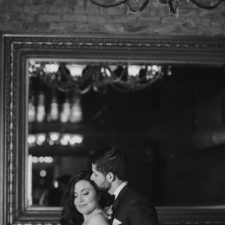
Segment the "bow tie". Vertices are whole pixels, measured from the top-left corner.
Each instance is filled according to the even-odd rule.
[[[109,200],[110,205],[112,205],[115,199],[115,195],[110,195]]]

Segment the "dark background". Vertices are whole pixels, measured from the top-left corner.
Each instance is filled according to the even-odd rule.
[[[64,169],[58,175],[65,173],[72,175],[78,171],[84,169],[90,170],[90,165],[88,161],[90,151],[113,144],[123,149],[128,155],[130,163],[128,177],[129,183],[140,191],[157,206],[196,205],[210,205],[225,204],[225,180],[224,176],[225,168],[224,164],[225,158],[224,144],[225,140],[224,107],[225,67],[218,67],[171,65],[172,76],[165,75],[152,85],[143,90],[121,93],[109,86],[104,94],[91,90],[85,94],[79,95],[74,92],[66,93],[54,90],[41,82],[31,81],[30,94],[37,96],[41,89],[45,94],[45,103],[47,114],[53,94],[58,98],[59,111],[67,95],[72,103],[75,98],[79,98],[82,111],[82,121],[78,123],[62,123],[58,121],[41,123],[33,122],[29,124],[29,133],[48,133],[54,131],[65,133],[78,133],[84,135],[84,142],[78,146],[63,146],[57,145],[51,146],[47,144],[43,146],[36,146],[28,149],[33,156],[54,156],[54,161],[61,160],[60,164]],[[54,178],[53,166],[48,167],[49,172],[44,186],[37,183],[40,179],[38,172],[44,164],[33,167],[33,193],[38,190],[37,199],[33,204],[37,204],[40,193],[49,186]],[[74,167],[77,162],[78,167]]]

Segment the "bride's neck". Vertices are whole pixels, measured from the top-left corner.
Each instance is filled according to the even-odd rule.
[[[87,214],[84,214],[83,217],[84,217],[84,221],[88,221],[93,214],[101,212],[103,210],[99,207],[96,207],[93,211]]]

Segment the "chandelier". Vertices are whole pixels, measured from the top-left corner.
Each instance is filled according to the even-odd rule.
[[[128,12],[132,12],[134,13],[143,11],[146,7],[149,4],[150,0],[115,0],[111,1],[105,0],[90,0],[92,3],[98,6],[106,8],[113,7],[123,4],[125,5],[125,9],[128,14]],[[178,15],[179,0],[159,0],[159,2],[163,4],[167,4],[169,6],[169,10],[173,13]],[[225,2],[225,0],[218,0],[216,4],[212,5],[206,5],[199,2],[201,1],[194,0],[190,0],[192,3],[199,7],[199,8],[208,9],[208,10],[213,9],[219,6],[221,4],[219,3]],[[88,0],[84,0],[84,8],[86,8]],[[109,3],[102,3],[104,2],[111,2]]]
[[[80,94],[86,93],[91,89],[97,92],[105,93],[109,85],[118,91],[123,92],[127,92],[133,90],[138,90],[146,88],[151,85],[156,81],[160,79],[164,74],[165,68],[167,74],[171,75],[170,66],[164,67],[160,65],[152,64],[145,65],[125,64],[109,64],[105,63],[93,64],[79,64],[75,63],[55,62],[38,62],[30,60],[29,63],[29,72],[30,76],[38,77],[42,80],[47,84],[61,91],[67,92],[74,91]]]

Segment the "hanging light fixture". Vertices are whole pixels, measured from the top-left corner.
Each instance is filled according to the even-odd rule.
[[[163,67],[161,65],[151,64],[153,65],[147,64],[140,65],[132,64],[109,64],[105,63],[97,64],[78,64],[74,63],[54,62],[55,63],[47,62],[41,62],[29,61],[29,70],[30,76],[39,76],[45,83],[58,89],[59,90],[67,92],[71,91],[75,91],[80,94],[87,93],[92,87],[96,92],[105,93],[109,85],[117,90],[122,92],[126,92],[132,90],[138,90],[143,89],[149,86],[162,77],[164,73]]]
[[[124,4],[125,6],[126,13],[131,12],[135,13],[143,11],[146,7],[149,4],[150,0],[116,0],[112,1],[104,0],[90,0],[92,3],[98,6],[106,8],[114,7]],[[169,10],[173,13],[178,15],[179,0],[159,0],[159,2],[163,4],[167,4],[169,6]],[[190,0],[191,2],[200,8],[207,9],[209,10],[217,7],[223,2],[225,2],[225,0],[218,0],[216,4],[210,5],[206,5],[199,2],[201,1],[194,0]],[[84,0],[84,8],[86,8],[88,0]],[[104,2],[111,2],[109,3],[102,3]]]

